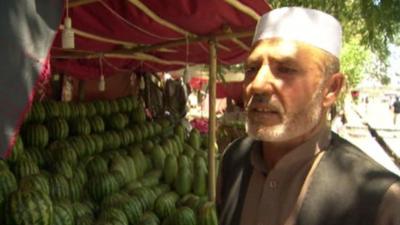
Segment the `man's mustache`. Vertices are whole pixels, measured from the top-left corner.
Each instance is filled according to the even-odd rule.
[[[280,114],[284,113],[284,110],[282,104],[275,98],[260,94],[256,94],[252,95],[246,105],[246,111],[248,111],[252,109],[253,108],[261,107],[264,109],[280,113]]]

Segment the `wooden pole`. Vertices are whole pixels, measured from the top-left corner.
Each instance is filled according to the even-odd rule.
[[[209,200],[215,202],[216,196],[216,169],[215,162],[216,156],[215,158],[216,152],[216,83],[217,63],[216,42],[216,38],[211,38],[209,42],[210,62],[209,69],[210,67],[209,76],[209,149],[208,158],[209,176],[208,180],[209,188],[208,186],[209,192]]]

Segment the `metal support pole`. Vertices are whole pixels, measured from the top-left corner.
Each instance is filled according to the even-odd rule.
[[[209,174],[208,182],[209,188],[209,200],[215,202],[216,196],[216,168],[215,163],[216,156],[215,158],[216,152],[216,80],[217,66],[216,39],[212,37],[209,41],[210,62],[209,69],[210,69],[209,74],[209,143],[208,164],[209,170],[208,168]]]

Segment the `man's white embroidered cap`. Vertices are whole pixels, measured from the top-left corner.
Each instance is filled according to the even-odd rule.
[[[273,10],[263,15],[258,22],[253,40],[253,44],[259,40],[273,38],[280,38],[288,40],[292,40],[301,41],[322,49],[338,57],[339,57],[342,40],[342,29],[340,24],[334,17],[319,10],[309,9],[298,7],[285,7]]]

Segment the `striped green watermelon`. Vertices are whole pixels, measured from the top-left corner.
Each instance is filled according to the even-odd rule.
[[[122,130],[126,127],[129,122],[129,118],[126,114],[122,113],[114,113],[107,118],[107,121],[106,126],[108,130]]]
[[[105,197],[114,193],[119,189],[119,185],[117,181],[114,176],[110,173],[103,173],[105,174],[100,174],[94,177],[90,178],[87,184],[87,188],[90,195],[95,201],[100,202]]]
[[[53,174],[55,175],[51,175],[48,179],[49,181],[50,191],[50,195],[51,199],[56,201],[59,200],[66,200],[70,199],[70,188],[68,180],[63,175],[59,174]]]
[[[118,208],[112,207],[110,208],[105,209],[107,210],[102,211],[99,217],[99,220],[104,221],[108,221],[112,223],[113,224],[127,225],[129,224],[128,219],[124,211]]]
[[[7,199],[8,195],[14,191],[17,190],[17,181],[15,177],[11,172],[11,171],[4,169],[5,170],[0,170],[0,206],[1,206],[3,202]]]
[[[68,123],[65,119],[59,118],[53,118],[55,119],[50,119],[47,123],[47,127],[49,134],[49,138],[53,140],[63,139],[69,136],[69,128]]]
[[[25,122],[25,123],[30,122],[37,123],[41,123],[45,120],[46,116],[46,112],[44,107],[42,103],[40,102],[33,102],[33,103],[26,117]]]
[[[104,132],[105,128],[105,124],[103,118],[101,116],[95,115],[96,116],[89,117],[88,120],[90,124],[92,132],[93,133],[99,133]]]
[[[141,225],[158,225],[160,224],[160,220],[155,213],[151,212],[152,211],[147,211],[142,215],[138,224]]]
[[[154,167],[157,169],[163,170],[165,162],[166,156],[165,152],[163,150],[160,145],[155,145],[151,150],[150,155],[151,153],[151,158],[153,162]]]
[[[48,195],[50,194],[50,188],[49,184],[48,177],[44,175],[39,173],[39,174],[32,175],[23,177],[20,181],[19,184],[19,189],[24,190],[33,190],[40,191]]]
[[[198,225],[218,225],[218,219],[216,210],[215,205],[213,202],[207,202],[203,204],[202,204],[197,211],[197,219]]]
[[[39,173],[39,168],[37,164],[35,162],[27,160],[28,159],[23,159],[16,162],[13,168],[13,171],[15,175],[18,180],[26,176],[37,174]]]
[[[176,156],[175,156],[171,154],[166,155],[165,164],[163,171],[163,180],[168,184],[173,184],[177,176],[178,172],[178,165]]]
[[[72,135],[78,135],[90,134],[91,132],[91,127],[90,123],[88,119],[84,117],[81,117],[77,118],[70,120],[70,131]]]
[[[42,103],[45,110],[46,118],[46,119],[50,119],[58,117],[60,117],[60,107],[58,103],[58,102],[51,100],[47,100],[49,101],[43,101]]]
[[[176,203],[179,198],[179,195],[174,192],[168,192],[159,196],[156,200],[154,206],[154,211],[158,216],[158,217],[162,219],[166,218],[174,213],[176,209],[175,206]]]
[[[5,215],[6,219],[6,225],[53,225],[53,205],[48,195],[43,192],[39,191],[31,190],[25,190],[23,191],[17,191],[11,194],[7,206]]]
[[[38,147],[42,148],[46,146],[48,144],[49,138],[49,134],[47,129],[46,126],[39,124],[31,124],[24,127],[23,126],[22,132],[22,136],[24,145],[28,147]]]
[[[143,214],[143,209],[140,200],[136,197],[131,197],[127,198],[127,201],[120,205],[120,207],[124,212],[127,217],[129,224],[137,224],[139,220],[141,215]]]
[[[53,225],[74,225],[74,221],[75,222],[73,210],[70,204],[63,202],[58,202],[60,203],[55,203],[53,206]]]

